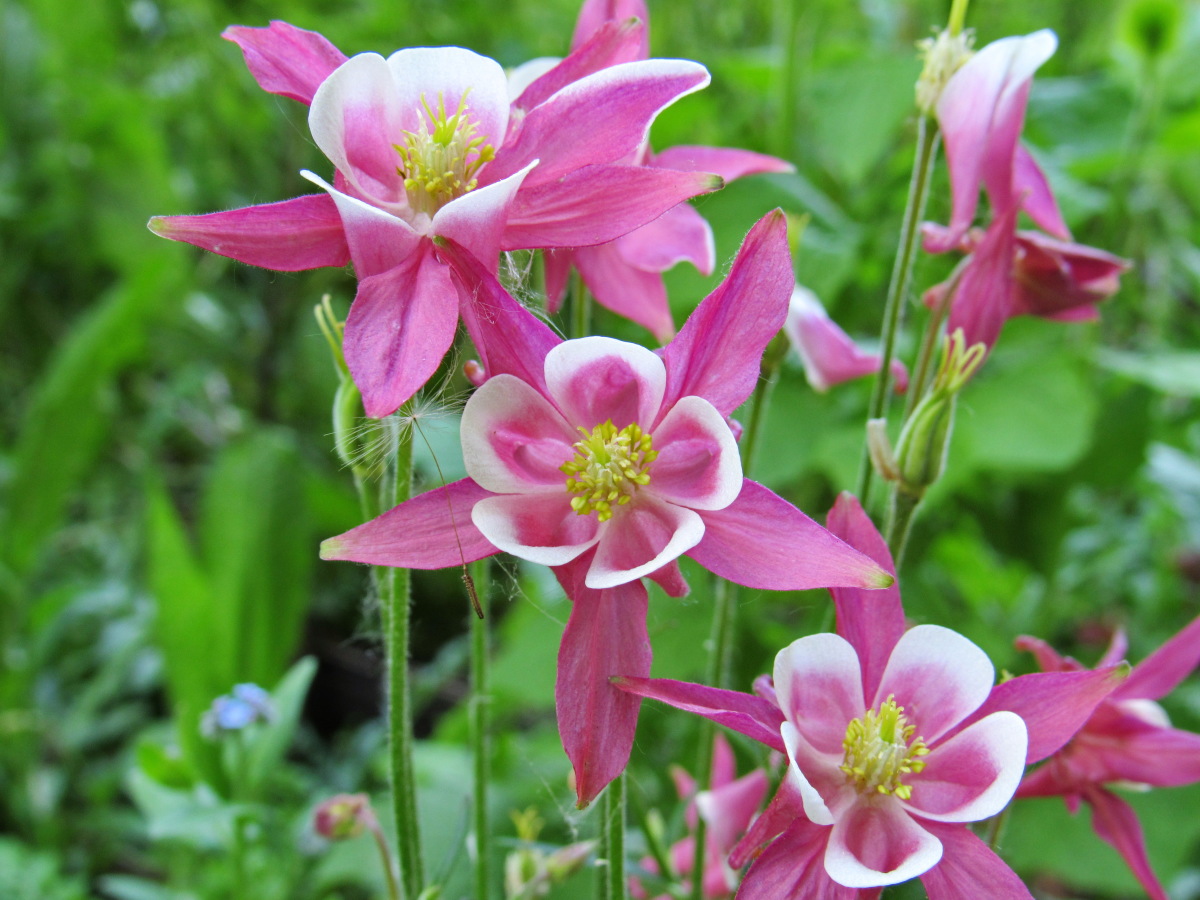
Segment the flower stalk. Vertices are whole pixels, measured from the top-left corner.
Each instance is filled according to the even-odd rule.
[[[485,900],[491,895],[490,859],[491,849],[487,794],[490,777],[490,746],[488,725],[489,685],[489,623],[487,617],[491,583],[489,561],[481,560],[470,565],[470,576],[474,584],[474,595],[481,615],[471,615],[471,648],[470,669],[472,692],[469,710],[469,729],[473,758],[474,780],[473,828],[474,834],[474,869],[475,897]]]

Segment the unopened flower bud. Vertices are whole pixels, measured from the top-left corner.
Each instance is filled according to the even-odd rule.
[[[476,387],[481,386],[486,379],[486,372],[483,366],[476,360],[471,359],[466,361],[463,368],[464,374],[468,381]]]
[[[356,794],[340,794],[330,798],[319,805],[314,813],[313,822],[314,830],[321,836],[332,841],[351,839],[359,836],[368,828],[374,826],[375,820],[368,795],[361,793]]]

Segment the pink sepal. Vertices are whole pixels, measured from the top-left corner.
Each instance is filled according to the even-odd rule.
[[[887,589],[866,591],[852,588],[832,588],[831,592],[836,608],[837,633],[847,640],[856,650],[862,666],[864,693],[866,697],[874,697],[885,666],[893,648],[905,631],[905,619],[898,585],[894,584]],[[827,527],[831,533],[878,563],[885,572],[895,575],[894,563],[887,545],[855,496],[844,491],[837,499],[827,519]]]
[[[1013,171],[1013,192],[1015,196],[1023,198],[1022,206],[1038,226],[1063,241],[1069,241],[1071,237],[1049,184],[1043,172],[1026,147],[1019,143],[1015,151]]]
[[[569,55],[526,87],[513,103],[513,108],[527,111],[547,101],[554,94],[568,85],[609,66],[647,58],[642,52],[646,30],[645,19],[627,18],[603,22],[585,41],[574,47]]]
[[[581,247],[572,254],[581,277],[599,304],[646,328],[663,344],[676,333],[662,276],[657,272],[645,271],[629,265],[614,242],[593,247]]]
[[[1116,849],[1124,859],[1143,888],[1153,900],[1169,900],[1166,893],[1153,871],[1148,859],[1143,831],[1134,811],[1126,802],[1108,791],[1095,786],[1085,793],[1085,798],[1092,807],[1092,825],[1097,835]]]
[[[434,256],[432,243],[422,242],[417,253],[395,268],[360,280],[357,293],[346,323],[344,345],[346,362],[362,395],[364,408],[368,416],[378,418],[394,412],[425,384],[437,369],[454,339],[458,316],[449,269]]]
[[[192,244],[206,250],[250,264],[280,271],[297,271],[327,266],[344,266],[350,261],[350,252],[336,205],[327,195],[313,194],[279,202],[196,216],[161,216],[150,219],[148,227],[159,236]]]
[[[711,229],[706,220],[690,204],[682,203],[666,211],[660,217],[618,239],[614,244],[625,263],[635,268],[648,272],[663,272],[684,261],[691,262],[702,274],[709,275],[715,266],[715,251]]]
[[[959,282],[952,304],[947,326],[947,334],[962,328],[967,347],[980,342],[991,348],[1012,312],[1012,278],[1014,254],[1016,249],[1015,224],[1018,208],[1015,204],[999,211],[974,249]]]
[[[1200,663],[1200,617],[1197,617],[1150,655],[1135,666],[1126,681],[1113,692],[1113,699],[1128,699],[1135,698],[1158,699],[1170,692]]]
[[[880,354],[865,353],[830,317],[816,296],[805,287],[797,285],[792,295],[784,331],[802,361],[808,382],[815,391],[822,392],[843,382],[878,373],[881,361]],[[908,373],[903,363],[893,358],[890,368],[894,391],[901,393],[907,389]]]
[[[547,183],[528,181],[514,201],[501,242],[501,249],[583,247],[609,242],[647,223],[688,198],[721,188],[722,180],[706,173],[691,173],[640,166],[606,164],[585,166]]]
[[[662,701],[682,710],[696,713],[763,743],[781,753],[786,751],[780,732],[783,716],[779,708],[754,695],[666,679],[622,676],[613,679],[613,685],[628,693]]]
[[[647,676],[651,666],[651,649],[646,629],[648,595],[640,580],[601,590],[588,589],[583,581],[591,562],[591,553],[554,571],[572,602],[572,610],[559,651],[556,687],[556,707],[561,740],[575,771],[578,806],[583,809],[625,768],[633,744],[640,698],[614,688],[609,679],[621,675]]]
[[[791,172],[795,170],[792,164],[779,158],[741,149],[703,146],[680,145],[665,149],[652,157],[651,164],[658,167],[692,171],[710,172],[719,175],[727,181],[754,174]]]
[[[737,895],[739,900],[860,900],[865,896],[878,896],[878,890],[865,891],[840,885],[833,881],[824,868],[824,854],[828,843],[830,829],[814,825],[801,817],[794,820],[784,833],[772,843],[753,864],[745,877]]]
[[[411,499],[368,522],[322,543],[321,558],[329,560],[348,560],[367,564],[420,569],[446,568],[482,559],[498,552],[472,524],[470,512],[476,501],[492,495],[469,479],[463,479]]]
[[[998,684],[981,707],[965,720],[957,731],[993,712],[1007,710],[1014,712],[1025,721],[1030,735],[1026,763],[1031,764],[1046,758],[1064,746],[1087,721],[1095,709],[1122,682],[1123,670],[1120,666],[1102,669],[1067,672],[1048,672],[1027,674]]]
[[[668,596],[677,598],[685,596],[689,593],[690,588],[681,571],[677,561],[673,561],[646,576],[659,585]]]
[[[636,18],[644,23],[648,22],[648,11],[644,0],[585,0],[581,8],[573,34],[571,48],[577,48],[591,37],[608,22]],[[643,30],[637,58],[644,59],[649,57],[649,42],[648,31]]]
[[[726,279],[695,309],[671,344],[662,351],[668,372],[667,393],[663,408],[668,408],[682,396],[695,395],[708,399],[723,415],[730,415],[750,394],[758,382],[762,352],[784,323],[795,279],[787,242],[786,218],[779,209],[763,217],[748,233]]]
[[[993,900],[1034,900],[1018,875],[964,825],[925,822],[925,826],[944,845],[941,862],[920,876],[930,900],[978,900],[983,897]]]
[[[705,525],[704,538],[686,554],[719,576],[749,587],[776,590],[798,590],[836,585],[868,588],[889,586],[895,580],[870,559],[842,542],[789,503],[763,486],[747,479],[737,499],[723,510],[701,512]]]
[[[794,821],[799,820],[811,825],[804,814],[802,794],[795,782],[795,774],[789,766],[784,768],[782,780],[774,796],[762,814],[755,819],[744,836],[733,848],[730,854],[729,863],[734,868],[740,868],[761,853],[764,845],[790,828]]]
[[[274,20],[266,27],[229,26],[221,36],[238,45],[242,51],[248,68],[260,87],[266,91],[309,104],[322,81],[348,58],[320,33],[299,28],[282,21]]]
[[[450,267],[458,291],[460,313],[489,377],[503,373],[511,374],[528,383],[545,396],[547,392],[544,369],[545,357],[550,350],[562,342],[543,322],[535,317],[507,293],[492,273],[467,250],[447,239],[438,239],[436,252]]]

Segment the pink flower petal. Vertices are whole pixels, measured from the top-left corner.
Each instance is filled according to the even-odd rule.
[[[961,328],[968,346],[978,343],[993,346],[1006,320],[1015,313],[1013,298],[1013,262],[1016,245],[1014,228],[1018,207],[1014,205],[1004,210],[1000,210],[974,249],[960,278],[951,306],[947,327],[948,335]]]
[[[282,21],[274,20],[265,28],[230,26],[222,33],[222,37],[238,45],[243,52],[247,66],[260,87],[266,91],[310,104],[319,84],[346,60],[346,56],[319,33],[298,28]]]
[[[1032,763],[1044,759],[1063,747],[1084,725],[1097,707],[1121,683],[1123,670],[1120,666],[1097,670],[1034,673],[1007,680],[994,688],[986,701],[965,722],[970,723],[999,710],[1010,710],[1020,716],[1027,725],[1029,739],[1026,763]]]
[[[540,163],[536,170],[537,182],[525,185],[514,202],[502,243],[502,249],[581,247],[607,243],[651,221],[691,197],[718,189],[723,185],[720,179],[706,173],[689,173],[632,165],[588,165],[550,181],[542,181]]]
[[[1125,683],[1114,691],[1113,699],[1147,698],[1156,700],[1166,695],[1200,664],[1200,615],[1148,657],[1136,665]]]
[[[490,267],[495,267],[508,215],[522,183],[536,163],[532,164],[506,179],[472,190],[449,202],[435,213],[431,226],[431,233],[452,239]]]
[[[723,855],[727,854],[744,834],[765,798],[769,785],[766,772],[758,769],[741,778],[697,795],[696,806],[709,827],[708,834]]]
[[[646,676],[651,668],[651,649],[646,630],[647,593],[638,581],[605,590],[592,590],[583,584],[582,571],[585,561],[556,572],[572,602],[572,610],[559,652],[556,688],[556,706],[560,735],[566,752],[574,767],[579,807],[587,805],[626,765],[632,748],[640,699],[611,685],[610,678],[617,675]]]
[[[993,208],[1004,209],[1013,204],[1012,190],[1017,142],[1023,123],[1030,82],[1036,69],[1054,53],[1057,42],[1052,31],[1043,30],[1027,36],[1005,38],[989,44],[972,57],[949,81],[938,102],[937,116],[944,138],[953,194],[953,206],[948,244],[933,252],[944,252],[972,225],[977,205],[979,184],[985,182]]]
[[[1070,241],[1070,233],[1063,219],[1055,198],[1043,172],[1027,149],[1018,142],[1015,152],[1013,178],[1013,191],[1017,197],[1023,197],[1022,207],[1042,229],[1060,239],[1066,241]]]
[[[185,242],[246,263],[280,271],[296,271],[326,266],[342,266],[349,262],[350,254],[340,217],[333,201],[326,195],[306,195],[289,200],[204,215],[154,217],[149,222],[150,230],[162,237]]]
[[[789,778],[800,793],[805,816],[817,825],[829,826],[834,823],[836,818],[831,805],[840,809],[845,799],[842,795],[846,787],[846,781],[838,769],[836,760],[815,750],[790,721],[785,721],[781,727],[781,733],[787,750]]]
[[[932,746],[944,734],[981,706],[991,692],[994,681],[994,669],[986,654],[977,646],[958,633],[937,625],[919,625],[906,632],[895,645],[871,705],[873,709],[892,695],[915,728],[915,736]]]
[[[641,492],[630,504],[615,508],[612,519],[600,526],[600,538],[595,557],[586,579],[587,586],[596,589],[612,587],[637,579],[655,571],[691,549],[703,537],[704,525],[699,515],[692,510],[660,501],[648,492]]]
[[[593,37],[595,33],[611,22],[636,18],[642,23],[648,23],[648,12],[644,0],[585,0],[580,10],[571,44],[573,49],[579,47]],[[648,31],[643,30],[641,35],[642,41],[637,58],[646,59],[649,55]]]
[[[889,588],[867,592],[859,589],[839,587],[830,589],[836,608],[837,632],[853,646],[861,663],[864,696],[875,696],[884,668],[896,643],[905,631],[905,619],[898,585],[894,584]],[[884,571],[894,575],[895,567],[886,543],[853,495],[843,491],[826,519],[829,531],[879,564]]]
[[[613,680],[614,685],[625,691],[643,697],[659,700],[684,711],[695,713],[754,739],[781,753],[786,749],[780,734],[780,727],[784,719],[778,707],[754,695],[666,679],[622,677]]]
[[[545,492],[563,495],[566,477],[559,467],[576,455],[573,445],[580,437],[547,399],[534,388],[512,375],[502,373],[489,378],[469,399],[463,411],[461,427],[462,452],[466,470],[477,483],[496,494]]]
[[[1167,895],[1152,869],[1147,855],[1144,835],[1136,814],[1126,802],[1108,791],[1097,788],[1089,791],[1085,796],[1093,810],[1092,825],[1098,836],[1117,850],[1124,859],[1143,888],[1153,900],[1168,900]]]
[[[1060,320],[1085,320],[1096,317],[1095,304],[1105,300],[1119,289],[1119,277],[1132,266],[1128,261],[1091,247],[1054,240],[1037,232],[1019,231],[1016,236],[1014,278],[1014,314],[1032,314]]]
[[[570,253],[584,283],[600,305],[646,328],[661,342],[668,341],[676,333],[662,276],[655,272],[647,272],[631,266],[621,255],[615,244],[611,242],[593,247],[582,247]]]
[[[387,61],[379,54],[365,53],[351,58],[325,79],[314,95],[309,114],[309,125],[315,143],[356,190],[376,203],[391,207],[406,206],[407,202],[402,178],[397,170],[400,160],[394,145],[402,141],[405,128],[409,127],[407,111],[401,104]]]
[[[681,145],[666,149],[654,155],[651,164],[660,167],[680,170],[709,172],[719,175],[727,182],[752,174],[793,172],[795,168],[792,164],[782,159],[741,149],[704,146]]]
[[[566,489],[558,493],[512,494],[492,496],[479,501],[472,510],[472,520],[481,533],[496,547],[522,559],[550,566],[561,566],[576,558],[599,541],[601,533],[594,515],[580,516],[570,506]]]
[[[800,818],[794,821],[790,827],[766,849],[750,868],[738,892],[738,900],[861,900],[863,893],[856,889],[837,884],[828,876],[823,860],[830,829],[817,826]]]
[[[858,803],[845,812],[832,827],[824,860],[825,870],[833,880],[847,887],[865,888],[896,884],[921,875],[938,863],[944,853],[941,842],[912,818],[893,797],[879,801]]]
[[[510,105],[505,72],[496,61],[460,47],[419,47],[399,50],[387,59],[399,107],[402,111],[402,129],[416,131],[422,122],[428,123],[427,106],[436,113],[442,103],[448,116],[453,115],[464,100],[468,118],[478,125],[477,135],[499,150],[507,131]],[[389,132],[390,140],[396,144],[403,140],[402,132]],[[522,165],[508,172],[513,175]],[[488,183],[500,180],[492,177]]]
[[[1200,735],[1168,727],[1157,727],[1123,716],[1122,726],[1101,726],[1096,716],[1071,747],[1074,759],[1086,759],[1087,775],[1106,781],[1118,781],[1162,787],[1179,786],[1200,782]],[[1121,705],[1143,701],[1123,701]]]
[[[644,15],[639,22],[631,16],[621,16],[599,24],[587,38],[576,45],[569,55],[528,84],[521,92],[512,105],[518,109],[528,111],[541,104],[567,85],[610,66],[647,58],[643,50],[646,40],[646,28]]]
[[[819,392],[825,392],[831,387],[846,381],[878,373],[880,366],[880,355],[863,352],[828,315],[816,296],[809,289],[797,285],[792,294],[784,331],[800,357],[810,386]],[[907,370],[898,360],[893,360],[891,368],[895,391],[906,391],[908,379]]]
[[[471,509],[477,502],[491,494],[469,479],[464,479],[412,498],[378,517],[343,534],[326,540],[321,544],[321,558],[326,559],[349,560],[368,564],[421,569],[437,569],[469,563],[493,554],[498,551],[471,523]]]
[[[730,415],[749,395],[758,381],[761,357],[766,346],[783,325],[794,280],[786,233],[786,220],[778,209],[761,219],[747,235],[729,273],[716,290],[697,307],[671,344],[662,352],[668,371],[667,404],[672,404],[682,396],[695,395],[705,398],[724,415]]]
[[[411,265],[414,257],[422,252],[422,244],[428,245],[428,238],[416,231],[403,219],[340,191],[310,171],[302,170],[301,175],[311,182],[325,189],[334,202],[342,224],[358,278],[381,274],[397,267]]]
[[[440,237],[436,242],[438,255],[451,267],[458,292],[460,313],[488,375],[511,374],[545,394],[544,359],[551,349],[562,340],[505,291],[492,272],[470,253],[452,241]]]
[[[703,512],[705,527],[704,539],[687,554],[718,576],[755,588],[777,590],[798,590],[835,585],[871,588],[888,586],[895,580],[870,559],[842,542],[789,503],[763,486],[746,479],[735,502],[721,510]]]
[[[729,857],[729,863],[734,869],[741,868],[749,860],[761,853],[763,845],[788,830],[797,821],[818,829],[824,836],[828,834],[826,827],[813,825],[805,817],[802,800],[794,768],[789,766],[784,769],[778,789],[765,810],[752,823],[744,836],[732,850]],[[822,838],[822,850],[825,843]]]
[[[743,485],[742,468],[737,444],[724,418],[706,400],[693,396],[680,399],[653,431],[653,445],[658,454],[650,469],[651,483],[646,487],[657,496],[675,504],[701,510],[723,509],[735,500]]]
[[[609,420],[619,429],[636,422],[648,433],[657,417],[662,400],[666,377],[663,363],[655,354],[643,347],[606,337],[593,336],[561,343],[548,352],[545,359],[545,375],[548,393],[570,423],[589,430]]]
[[[402,265],[381,274],[362,278],[345,326],[344,351],[347,364],[361,393],[367,415],[378,418],[394,412],[424,385],[437,369],[453,340],[459,317],[448,267],[436,259],[429,241],[422,248]]]
[[[683,576],[677,561],[673,561],[654,571],[645,576],[655,582],[668,596],[677,598],[685,596],[689,593],[690,588],[686,580]]]
[[[942,861],[921,876],[930,900],[977,900],[985,897],[989,900],[1034,900],[1019,877],[991,850],[965,826],[940,824],[931,822],[928,829],[943,843]]]
[[[548,249],[543,252],[543,257],[547,311],[552,315],[557,313],[561,308],[567,292],[570,275],[576,251],[569,249]],[[589,289],[596,293],[596,289],[589,285]]]
[[[535,159],[541,160],[531,185],[551,182],[582,166],[622,161],[639,149],[656,114],[676,100],[709,84],[708,71],[698,63],[682,60],[653,59],[610,66],[563,87],[542,104],[529,111],[515,135],[505,144],[503,153],[489,166],[485,176],[490,182],[517,172]]]
[[[818,752],[841,759],[848,724],[866,712],[859,658],[852,645],[836,634],[821,633],[800,638],[778,653],[774,665],[774,684],[781,710]]]
[[[621,257],[627,264],[647,272],[663,272],[684,261],[691,262],[702,274],[709,275],[715,266],[715,251],[711,229],[706,220],[690,204],[682,203],[668,210],[660,217],[618,239],[615,246]]]
[[[907,779],[913,794],[903,805],[922,818],[948,822],[974,822],[998,814],[1012,799],[1023,773],[1028,740],[1025,723],[1014,712],[996,712],[975,723],[948,740],[936,745],[924,760],[926,768]]]

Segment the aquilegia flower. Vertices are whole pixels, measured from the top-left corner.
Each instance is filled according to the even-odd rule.
[[[907,631],[897,587],[869,594],[855,589],[832,589],[837,611],[837,633],[802,637],[777,655],[773,680],[760,679],[754,696],[666,680],[622,677],[615,682],[625,690],[707,716],[787,754],[789,766],[778,794],[730,859],[739,867],[767,841],[773,841],[751,867],[737,896],[743,900],[789,900],[877,896],[877,888],[920,876],[933,900],[980,897],[1030,900],[1018,877],[965,826],[1002,811],[1012,797],[1026,762],[1043,758],[1063,745],[1119,680],[1119,670],[1017,677],[994,687],[994,669],[982,651],[963,636],[936,625],[919,625]],[[843,494],[830,516],[830,530],[890,569],[892,563],[885,544],[855,499]]]
[[[816,295],[806,287],[797,284],[793,291],[784,328],[784,332],[802,361],[809,385],[818,392],[824,392],[834,385],[860,377],[877,373],[880,366],[880,355],[863,352],[840,327],[832,320]],[[900,392],[906,391],[908,380],[907,370],[899,360],[892,360],[891,370],[895,391]]]
[[[545,257],[546,291],[550,312],[558,311],[564,299],[572,266],[577,269],[585,285],[603,306],[647,328],[661,343],[671,339],[675,330],[661,273],[681,262],[690,262],[703,274],[710,275],[716,263],[713,236],[707,221],[689,204],[681,203],[651,222],[611,242],[592,246],[548,251]],[[725,183],[752,174],[793,171],[793,165],[775,157],[740,149],[697,146],[676,146],[655,154],[646,142],[625,161],[635,165],[684,172],[701,172],[719,175]],[[632,17],[647,24],[649,15],[643,0],[584,0],[571,43],[573,54],[604,30]],[[643,39],[637,59],[649,59],[648,28],[642,28]]]
[[[1021,782],[1018,797],[1061,796],[1073,813],[1083,801],[1091,807],[1095,832],[1120,853],[1143,887],[1154,900],[1168,900],[1148,861],[1142,829],[1132,808],[1108,788],[1115,785],[1176,786],[1200,782],[1200,735],[1172,728],[1163,709],[1155,702],[1175,688],[1200,662],[1200,616],[1133,668],[1128,678],[1103,701],[1073,739]],[[1016,646],[1032,652],[1045,672],[1076,672],[1084,669],[1077,661],[1062,657],[1041,639],[1021,637]],[[1117,631],[1100,665],[1110,665],[1126,655],[1125,633]]]
[[[463,293],[462,305],[488,378],[467,403],[462,420],[462,443],[468,478],[418,497],[322,545],[322,557],[420,569],[453,566],[504,550],[553,567],[573,605],[560,652],[556,697],[561,737],[575,768],[580,804],[587,803],[625,766],[632,743],[639,701],[610,687],[610,675],[648,675],[651,657],[645,622],[647,595],[640,578],[650,576],[676,597],[688,591],[675,560],[685,553],[721,577],[762,589],[796,589],[841,583],[870,588],[890,583],[891,576],[763,486],[743,478],[735,441],[726,419],[749,395],[757,382],[762,351],[782,324],[793,281],[784,216],[776,210],[752,229],[724,282],[699,305],[675,340],[658,355],[639,346],[596,337],[563,342],[505,292],[471,255],[448,244],[441,251],[454,269]]]
[[[705,900],[718,900],[732,896],[737,886],[737,877],[728,864],[729,854],[742,838],[758,812],[768,790],[767,773],[758,768],[740,778],[736,777],[736,760],[726,738],[718,733],[714,738],[711,789],[698,791],[697,782],[677,765],[670,770],[680,799],[688,801],[685,818],[690,834],[673,844],[668,851],[668,860],[685,893],[689,890],[696,843],[694,833],[700,820],[705,821],[705,857],[702,889]],[[630,896],[642,900],[649,896],[639,878],[630,877]],[[662,874],[654,857],[646,857],[640,862],[643,869],[654,874]],[[670,900],[669,895],[662,895],[655,900]]]
[[[946,85],[935,109],[945,143],[953,197],[949,226],[924,225],[924,246],[929,252],[940,253],[956,249],[972,255],[959,275],[927,292],[925,300],[931,306],[941,303],[947,290],[954,290],[947,330],[963,329],[968,344],[982,343],[992,347],[1006,319],[1026,313],[1062,320],[1095,319],[1095,305],[1117,291],[1119,274],[1128,268],[1128,263],[1106,252],[1073,243],[1044,173],[1019,141],[1034,72],[1054,53],[1058,42],[1053,32],[1045,29],[1026,36],[1005,38],[987,45],[958,70]],[[986,230],[972,229],[982,182],[994,216]],[[1049,235],[1016,229],[1018,214],[1024,210]]]
[[[360,286],[346,324],[344,354],[370,417],[393,412],[431,376],[453,339],[457,323],[457,295],[447,270],[434,253],[433,237],[453,238],[494,271],[500,250],[535,247],[578,246],[611,240],[653,219],[686,198],[721,185],[718,177],[624,165],[624,160],[641,146],[651,121],[665,105],[708,84],[708,72],[698,63],[680,60],[645,60],[612,65],[566,84],[532,108],[515,108],[509,100],[507,77],[498,62],[458,47],[410,48],[385,57],[368,52],[337,63],[341,54],[320,36],[278,22],[265,29],[232,28],[226,35],[243,47],[251,71],[266,89],[311,103],[309,123],[314,140],[336,168],[332,184],[309,172],[302,173],[326,193],[204,216],[157,217],[150,222],[156,233],[271,269],[296,270],[353,261]],[[638,37],[611,29],[597,36],[603,62]],[[580,72],[577,58],[561,63],[574,79]],[[594,44],[579,49],[594,64]]]

